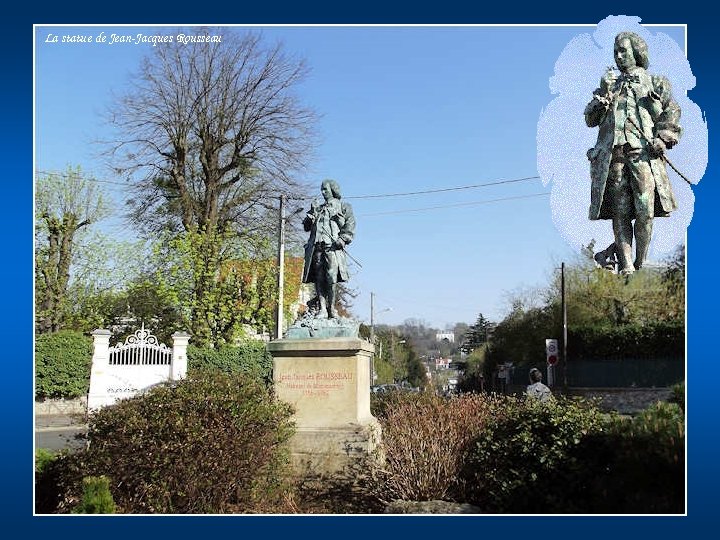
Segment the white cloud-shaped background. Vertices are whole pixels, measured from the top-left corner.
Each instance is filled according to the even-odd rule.
[[[701,109],[687,97],[687,92],[696,85],[688,61],[677,43],[664,33],[654,33],[640,25],[640,17],[612,16],[600,22],[593,34],[582,34],[570,41],[556,61],[554,74],[549,81],[551,92],[559,95],[541,112],[537,130],[537,152],[538,172],[545,186],[552,181],[551,204],[553,222],[565,240],[578,250],[595,239],[597,252],[614,241],[610,220],[590,221],[588,215],[590,200],[590,165],[585,153],[596,143],[599,128],[587,128],[583,112],[607,67],[615,66],[613,54],[615,36],[622,31],[633,31],[647,41],[650,61],[648,73],[667,76],[671,84],[672,93],[682,112],[680,122],[683,132],[680,142],[666,154],[668,158],[692,183],[697,183],[704,175],[708,159],[708,131]],[[694,195],[690,185],[668,167],[668,173],[679,208],[668,217],[655,219],[649,260],[658,260],[684,242],[686,230],[694,212]]]

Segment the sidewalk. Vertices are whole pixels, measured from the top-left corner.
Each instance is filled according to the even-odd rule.
[[[35,448],[45,448],[54,451],[59,451],[65,449],[76,449],[81,448],[85,445],[85,441],[76,439],[75,436],[86,431],[87,427],[82,418],[74,415],[45,415],[35,415]]]

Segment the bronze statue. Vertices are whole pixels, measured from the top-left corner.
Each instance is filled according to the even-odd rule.
[[[339,184],[333,180],[323,180],[321,187],[321,192],[324,199],[324,203],[313,202],[303,222],[305,230],[311,233],[305,248],[305,257],[302,283],[314,283],[317,297],[315,316],[319,318],[337,319],[336,305],[337,283],[347,281],[349,277],[345,246],[352,242],[355,228],[355,220],[351,205],[341,199]]]
[[[597,144],[587,152],[591,165],[591,202],[589,216],[591,220],[612,219],[614,245],[609,246],[603,259],[608,260],[611,253],[617,254],[619,273],[627,275],[642,267],[647,258],[652,232],[654,217],[667,217],[677,206],[665,166],[664,151],[676,145],[682,133],[679,123],[681,111],[671,94],[670,82],[664,76],[650,75],[646,70],[649,64],[647,45],[641,37],[632,32],[622,32],[615,37],[614,56],[619,73],[611,68],[605,73],[584,112],[586,123],[589,127],[599,126]],[[634,261],[632,257],[633,235],[636,244]]]

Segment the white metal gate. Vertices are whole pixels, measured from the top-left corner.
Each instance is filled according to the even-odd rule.
[[[155,336],[145,329],[143,323],[142,328],[126,338],[124,344],[119,344],[109,348],[109,365],[171,365],[172,361],[172,349],[168,347],[164,344],[160,344]]]

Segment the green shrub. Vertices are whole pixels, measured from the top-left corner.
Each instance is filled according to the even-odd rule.
[[[622,514],[682,513],[684,508],[684,423],[681,410],[677,405],[659,402],[633,419],[599,412],[595,405],[560,398],[555,404],[544,406],[529,400],[508,398],[478,438],[476,448],[467,463],[466,482],[472,487],[467,500],[489,512],[506,513],[599,513]]]
[[[213,369],[228,373],[243,372],[270,381],[273,363],[272,358],[264,342],[260,341],[247,341],[238,346],[225,345],[217,349],[189,345],[187,350],[189,370]]]
[[[65,330],[54,333],[37,335],[35,346],[36,378],[35,398],[75,398],[87,394],[89,387],[90,371],[92,360],[92,339],[78,332]]]
[[[627,358],[652,358],[657,357],[684,358],[685,321],[658,321],[653,323],[639,324],[628,324],[612,326],[604,325],[582,325],[568,331],[568,346],[573,352],[574,359]]]
[[[37,448],[35,455],[35,473],[41,473],[45,469],[47,465],[57,458],[57,454],[47,449],[43,448]]]
[[[88,430],[89,447],[63,459],[61,465],[49,472],[53,481],[59,486],[59,494],[53,497],[45,495],[42,500],[57,503],[56,511],[65,512],[78,496],[80,478],[90,475],[107,475],[113,479],[112,492],[118,506],[128,513],[203,513],[248,512],[274,508],[274,501],[282,495],[288,457],[285,443],[293,433],[290,407],[276,400],[263,382],[244,374],[228,374],[215,371],[196,371],[180,382],[158,385],[144,394],[125,400],[90,415]]]
[[[672,393],[669,402],[678,405],[684,413],[685,409],[685,383],[681,382],[670,387]]]
[[[84,514],[114,514],[116,509],[109,487],[109,479],[105,476],[96,477],[91,476],[83,478],[83,495],[80,503],[73,511],[73,513]]]
[[[365,489],[372,493],[375,498],[384,503],[398,499],[419,501],[440,499],[447,500],[462,500],[465,487],[459,474],[463,467],[467,452],[483,426],[487,422],[492,406],[491,399],[484,395],[466,394],[448,399],[429,393],[392,392],[374,397],[373,409],[382,426],[381,452],[384,457],[384,463],[374,466],[365,484]]]
[[[81,492],[82,471],[79,470],[77,460],[69,452],[63,451],[48,460],[43,460],[40,467],[36,456],[35,493],[35,512],[39,514],[51,514],[59,511],[68,512],[70,508],[77,505],[76,492]]]
[[[588,434],[601,432],[606,421],[604,415],[593,405],[580,400],[558,399],[546,405],[535,400],[511,397],[497,397],[488,421],[476,438],[475,446],[469,455],[463,475],[468,487],[467,501],[491,512],[542,513],[556,511],[563,504],[553,500],[553,494],[548,491],[548,485],[557,481],[552,477],[559,468],[573,467],[573,451]]]
[[[674,404],[658,402],[633,419],[615,417],[602,433],[596,433],[588,437],[575,449],[573,459],[574,466],[570,468],[559,468],[555,477],[556,487],[556,499],[563,502],[562,509],[570,512],[587,513],[599,513],[664,514],[684,512],[684,460],[684,422],[681,408]]]

